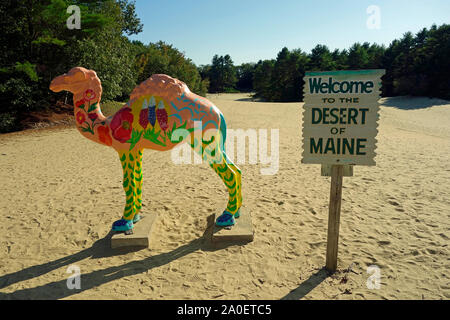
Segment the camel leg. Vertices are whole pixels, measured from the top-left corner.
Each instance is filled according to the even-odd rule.
[[[134,170],[134,178],[136,186],[135,212],[133,219],[134,224],[140,220],[140,218],[139,211],[140,213],[142,206],[142,181],[143,177],[142,172],[142,160],[143,150],[138,150],[137,154],[136,154]]]
[[[224,183],[227,188],[229,194],[229,198],[226,210],[217,218],[216,223],[219,226],[230,226],[235,224],[235,218],[240,217],[240,208],[242,204],[241,181],[241,171],[227,156],[225,151],[226,131],[226,125],[224,117],[221,114],[220,119],[220,130],[214,134],[209,141],[203,140],[203,159],[207,160],[211,168],[217,173]]]
[[[217,218],[216,223],[219,226],[230,226],[235,224],[235,218],[239,218],[240,214],[239,210],[242,204],[241,187],[241,170],[229,159],[228,159],[224,151],[217,147],[219,153],[218,158],[216,157],[215,161],[209,161],[210,167],[217,173],[224,183],[228,190],[229,196],[227,207],[223,214]]]
[[[133,151],[127,152],[119,152],[119,155],[123,171],[123,186],[126,197],[126,202],[122,218],[113,223],[112,231],[126,231],[130,230],[134,227],[133,222],[134,217],[138,208],[137,204],[141,206],[137,200],[138,198],[137,186],[142,184],[142,166],[140,162],[140,158],[139,151]],[[136,182],[136,168],[138,168],[139,175],[138,175],[141,181]],[[143,190],[139,190],[140,195]],[[136,165],[138,161],[140,165]]]
[[[238,168],[232,164],[228,163],[225,155],[221,163],[217,163],[213,162],[210,165],[223,181],[228,190],[229,197],[226,209],[221,216],[220,215],[215,223],[219,226],[230,226],[235,224],[235,218],[239,217],[240,213],[239,212],[242,200],[240,197],[240,192],[238,193],[241,187],[240,185],[239,174],[241,174],[232,167]]]
[[[236,173],[237,177],[237,184],[236,188],[237,194],[237,198],[238,208],[240,208],[242,204],[242,182],[241,170],[230,160],[228,158],[225,153],[225,155],[227,162],[231,168]]]

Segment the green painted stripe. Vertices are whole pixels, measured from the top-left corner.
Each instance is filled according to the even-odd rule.
[[[233,176],[230,172],[230,177],[228,180],[224,175],[224,180],[230,182],[233,180]]]
[[[129,188],[127,192],[126,190],[126,197],[129,197],[132,193],[132,188]]]
[[[225,164],[223,165],[224,167],[222,170],[219,165],[218,167],[217,165],[217,169],[222,173],[226,171],[228,169],[226,165]]]
[[[382,74],[386,71],[382,69],[368,69],[366,70],[348,70],[328,71],[317,71],[305,72],[305,76],[318,76],[337,75],[357,75],[378,74]]]
[[[123,187],[126,188],[128,186],[129,182],[129,181],[127,178],[123,183]]]
[[[124,217],[128,217],[133,213],[131,212],[124,214]]]
[[[234,189],[236,185],[236,182],[234,182],[232,186],[230,186],[226,183],[225,183],[228,188],[230,189]]]

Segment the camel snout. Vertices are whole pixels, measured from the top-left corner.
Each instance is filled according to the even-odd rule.
[[[62,91],[66,89],[67,84],[65,80],[65,75],[63,75],[57,77],[51,81],[50,86],[49,88],[54,92],[58,92]]]

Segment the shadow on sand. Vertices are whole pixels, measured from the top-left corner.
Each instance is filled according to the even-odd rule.
[[[297,288],[291,291],[285,296],[280,299],[282,300],[297,300],[301,299],[305,296],[331,275],[324,267],[312,275]]]
[[[0,300],[13,299],[61,299],[94,288],[103,284],[129,276],[136,275],[167,264],[179,258],[199,250],[206,251],[214,251],[224,249],[233,245],[242,245],[246,243],[235,242],[224,244],[214,244],[210,242],[214,224],[214,214],[207,218],[207,228],[201,237],[192,241],[169,252],[149,257],[139,261],[134,261],[118,266],[111,267],[86,274],[81,274],[81,290],[69,290],[67,287],[67,279],[53,282],[37,287],[18,290],[11,293],[0,293]],[[43,264],[34,266],[12,273],[0,276],[0,289],[4,288],[13,284],[35,278],[43,275],[59,268],[70,265],[87,258],[95,259],[100,258],[121,255],[140,250],[144,248],[123,248],[111,249],[110,244],[112,233],[111,231],[106,237],[95,242],[91,247],[69,256]]]
[[[391,97],[385,98],[380,101],[381,105],[387,107],[391,107],[403,110],[413,110],[430,108],[430,107],[450,104],[450,101],[434,98],[421,97],[403,96],[398,97]]]

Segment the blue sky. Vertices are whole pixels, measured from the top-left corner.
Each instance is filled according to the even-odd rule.
[[[434,23],[438,25],[450,22],[450,0],[444,0],[321,0],[200,0],[136,0],[137,13],[144,25],[143,32],[129,38],[133,40],[140,40],[146,44],[161,40],[173,45],[198,65],[211,63],[214,54],[224,55],[229,54],[236,65],[245,62],[256,62],[261,59],[273,59],[284,46],[290,49],[299,48],[309,53],[316,44],[326,44],[331,50],[348,48],[355,42],[374,42],[388,45],[392,40],[400,38],[407,30],[416,33],[424,27],[428,28]],[[368,29],[367,22],[369,15],[366,10],[371,4],[380,8],[380,29]]]

